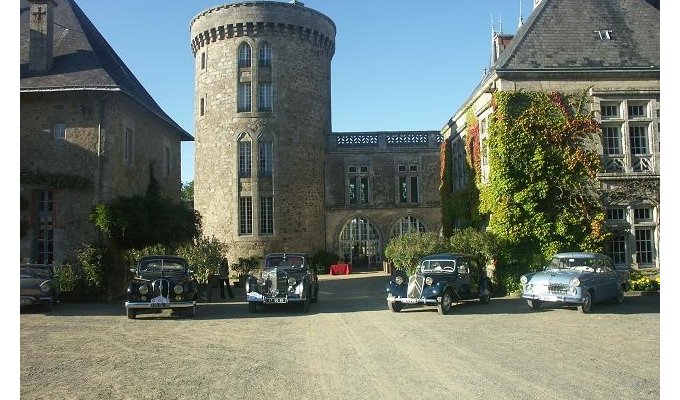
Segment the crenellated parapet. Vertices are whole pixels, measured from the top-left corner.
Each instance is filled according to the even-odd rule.
[[[310,42],[330,58],[334,55],[335,45],[334,39],[336,31],[334,23],[324,14],[297,4],[293,4],[268,1],[257,1],[221,5],[202,12],[191,20],[191,48],[194,55],[203,47],[211,43],[222,40],[247,36],[251,37],[272,36],[277,36],[285,38],[297,38],[301,40]]]

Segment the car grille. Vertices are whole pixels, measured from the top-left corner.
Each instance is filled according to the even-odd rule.
[[[170,288],[171,286],[169,280],[165,279],[157,279],[152,282],[152,291],[153,297],[162,296],[166,298],[170,298]]]
[[[569,287],[568,285],[560,284],[549,284],[548,289],[549,293],[554,294],[567,294],[568,289]]]
[[[410,276],[409,280],[407,292],[407,298],[419,298],[422,296],[422,292],[424,283],[424,279],[425,279],[423,275]]]

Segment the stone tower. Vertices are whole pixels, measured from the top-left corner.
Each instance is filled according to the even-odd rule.
[[[202,12],[190,22],[191,46],[195,59],[195,158],[194,205],[202,217],[204,236],[213,236],[229,245],[228,259],[234,263],[238,258],[281,251],[313,252],[325,249],[324,192],[324,138],[331,133],[331,60],[334,53],[335,25],[328,17],[297,2],[251,1],[218,6]]]

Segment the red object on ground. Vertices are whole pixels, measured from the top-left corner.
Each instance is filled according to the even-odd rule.
[[[351,273],[351,269],[349,264],[343,263],[341,264],[334,264],[330,266],[330,274],[333,275],[344,275],[349,274]]]

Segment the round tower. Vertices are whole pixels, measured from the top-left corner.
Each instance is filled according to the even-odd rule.
[[[324,196],[324,136],[331,134],[331,60],[334,53],[335,25],[328,17],[297,2],[256,1],[221,5],[202,12],[190,22],[191,48],[195,58],[195,161],[194,204],[202,219],[204,236],[213,236],[229,245],[228,257],[232,263],[238,258],[281,251],[313,252],[325,249]]]

